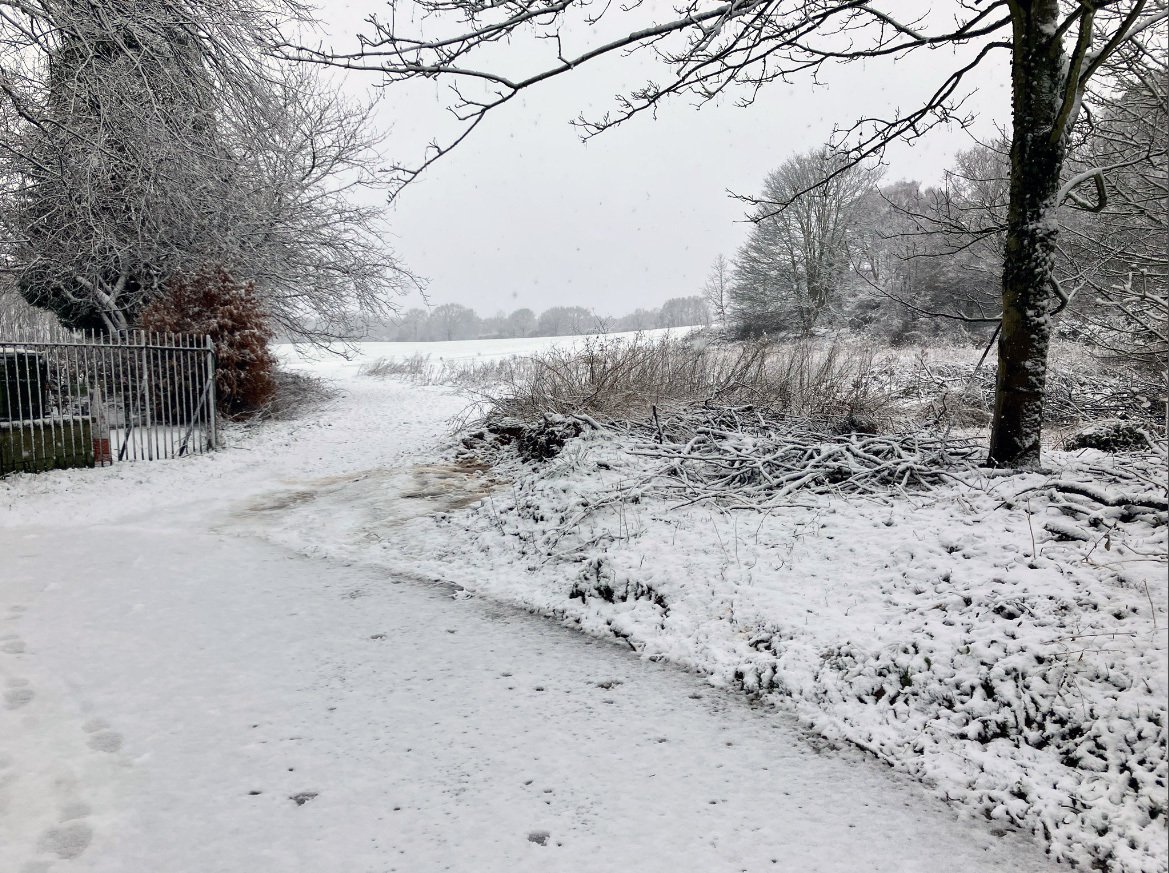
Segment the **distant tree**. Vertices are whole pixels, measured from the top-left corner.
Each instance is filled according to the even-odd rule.
[[[500,338],[508,336],[507,314],[501,310],[492,315],[481,319],[478,334],[479,338]]]
[[[473,309],[457,304],[444,304],[432,309],[427,323],[428,339],[444,341],[475,339],[479,331],[480,319]]]
[[[1001,153],[986,145],[957,155],[941,186],[922,188],[918,182],[904,181],[888,185],[868,196],[859,210],[860,220],[850,237],[850,260],[856,281],[843,307],[853,328],[868,324],[898,342],[906,337],[970,330],[989,332],[997,322],[1003,220],[1000,208]]]
[[[535,313],[531,309],[525,308],[520,308],[509,314],[507,318],[507,335],[511,337],[528,337],[535,331],[537,322]]]
[[[664,302],[660,310],[660,326],[666,328],[697,326],[705,326],[710,324],[710,312],[703,297],[699,296],[671,298]]]
[[[538,319],[536,329],[536,335],[543,336],[569,336],[586,334],[595,331],[597,327],[597,318],[588,310],[582,307],[568,307],[561,306],[550,308],[541,313]]]
[[[411,308],[398,316],[391,330],[391,336],[394,341],[405,342],[416,342],[421,341],[425,338],[428,319],[428,313],[420,308]]]
[[[840,304],[840,294],[849,265],[850,236],[859,225],[859,207],[875,189],[878,172],[850,162],[847,157],[825,147],[789,158],[766,178],[760,201],[791,203],[786,209],[758,215],[747,240],[736,255],[731,296],[734,320],[740,333],[775,331],[808,334]],[[817,186],[816,180],[828,179]]]
[[[1161,385],[1159,393],[1164,393],[1169,355],[1169,187],[1165,173],[1169,160],[1169,63],[1165,51],[1131,41],[1108,58],[1097,85],[1086,94],[1087,111],[1080,142],[1073,144],[1069,160],[1072,172],[1092,177],[1100,167],[1107,168],[1105,197],[1099,209],[1065,209],[1057,270],[1068,294],[1078,293],[1080,316],[1087,326],[1083,336],[1109,356],[1136,362]]]
[[[703,287],[703,296],[708,308],[709,315],[714,321],[725,328],[728,323],[728,319],[730,303],[730,292],[732,277],[732,265],[723,254],[719,254],[715,259]]]
[[[657,309],[638,308],[632,312],[612,320],[611,329],[618,332],[630,332],[651,330],[662,326],[661,310]]]
[[[928,257],[940,258],[947,262],[952,292],[949,311],[989,320],[995,319],[1001,308],[1001,280],[1008,219],[1009,198],[1010,146],[1000,139],[958,152],[940,187],[928,189],[926,195],[909,215],[914,233],[925,231],[933,237],[926,245]],[[954,282],[955,273],[964,276],[964,282]]]

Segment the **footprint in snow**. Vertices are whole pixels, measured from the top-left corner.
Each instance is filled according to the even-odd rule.
[[[57,825],[46,829],[39,838],[36,849],[43,855],[53,855],[60,860],[74,860],[87,850],[94,837],[94,829],[84,820],[93,812],[89,804],[75,798],[64,802],[60,808]],[[27,863],[20,873],[37,873],[50,870],[53,861],[35,860]],[[59,779],[56,785],[58,790],[71,795],[74,786],[71,779]]]
[[[7,634],[0,637],[0,651],[9,654],[19,654],[25,652],[26,648],[24,641],[14,634]]]
[[[4,694],[5,708],[11,710],[18,709],[30,703],[35,696],[35,692],[29,685],[28,679],[12,678],[7,681],[8,687]]]
[[[91,736],[88,744],[91,749],[98,751],[109,753],[114,753],[121,749],[123,742],[123,738],[120,733],[113,731],[101,731]]]
[[[69,821],[58,826],[48,829],[42,835],[38,843],[39,851],[46,854],[54,854],[62,860],[71,860],[82,854],[89,845],[93,837],[93,829],[83,821]]]
[[[107,722],[99,718],[93,718],[82,727],[87,733],[91,734],[88,744],[90,748],[96,751],[111,753],[119,751],[123,743],[123,737],[119,732],[110,730]]]

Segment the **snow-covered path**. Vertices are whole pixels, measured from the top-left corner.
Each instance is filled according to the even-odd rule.
[[[0,537],[8,568],[4,596],[5,676],[24,704],[5,713],[1,870],[41,870],[34,862],[76,855],[62,870],[122,871],[655,870],[880,870],[903,871],[1043,869],[1042,861],[946,810],[860,757],[816,754],[787,717],[758,711],[687,676],[525,614],[412,583],[396,584],[371,571],[310,561],[263,544],[219,535],[137,531],[133,557],[121,560],[103,544],[129,532],[93,526],[63,540],[45,529],[6,530]],[[317,794],[299,807],[294,796]]]
[[[250,506],[260,525],[281,526],[280,504],[264,504],[264,490],[287,497],[289,476],[309,464],[312,475],[353,473],[370,465],[369,433],[353,425],[363,415],[386,422],[387,408],[370,407],[378,389],[412,416],[373,460],[422,461],[451,406],[431,390],[381,386],[357,389],[346,400],[350,434],[284,435],[290,451],[161,464],[133,472],[85,471],[20,481],[0,519],[0,694],[0,871],[18,873],[77,871],[176,873],[290,873],[294,871],[753,871],[1037,871],[1055,869],[1032,843],[965,819],[860,754],[819,753],[791,718],[708,687],[699,679],[522,612],[366,567],[314,560],[240,533],[229,521]],[[108,509],[111,492],[119,500],[116,526]]]

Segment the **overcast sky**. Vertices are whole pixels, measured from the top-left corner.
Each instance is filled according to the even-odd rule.
[[[430,304],[462,303],[485,315],[527,306],[538,312],[553,305],[581,305],[604,315],[619,315],[639,307],[654,307],[671,297],[699,293],[712,261],[720,252],[731,258],[747,233],[743,207],[726,192],[755,193],[767,173],[791,155],[825,143],[836,123],[851,123],[858,115],[913,106],[913,96],[934,88],[955,63],[947,50],[896,61],[882,60],[836,68],[825,85],[772,85],[747,109],[724,103],[695,109],[686,99],[670,102],[655,119],[640,117],[583,144],[569,122],[581,112],[594,117],[613,107],[612,94],[661,74],[646,55],[583,67],[528,92],[489,116],[470,139],[434,165],[404,192],[391,211],[393,247],[410,268],[429,279]],[[392,131],[386,146],[395,159],[413,164],[428,141],[448,125],[444,89],[430,82],[383,89],[377,117]],[[939,180],[953,152],[972,144],[966,132],[937,132],[913,148],[897,147],[887,153],[887,179],[914,178],[930,183]],[[978,135],[989,138],[1010,110],[1006,67],[1004,63],[982,78],[971,106],[980,112]],[[335,45],[342,48],[362,26],[362,18],[385,7],[376,0],[331,1],[321,12]],[[346,87],[356,94],[378,82],[375,74],[347,73]],[[520,62],[537,56],[545,47],[514,43],[506,49]]]

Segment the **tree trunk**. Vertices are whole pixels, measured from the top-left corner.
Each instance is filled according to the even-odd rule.
[[[1056,200],[1066,148],[1065,130],[1056,130],[1065,87],[1065,57],[1061,40],[1052,38],[1060,21],[1058,0],[1015,0],[1012,6],[1014,32],[1012,70],[1013,125],[1008,222],[1002,283],[1003,315],[999,342],[995,405],[988,465],[998,467],[1033,468],[1039,466],[1052,299],[1053,255],[1057,233]]]

